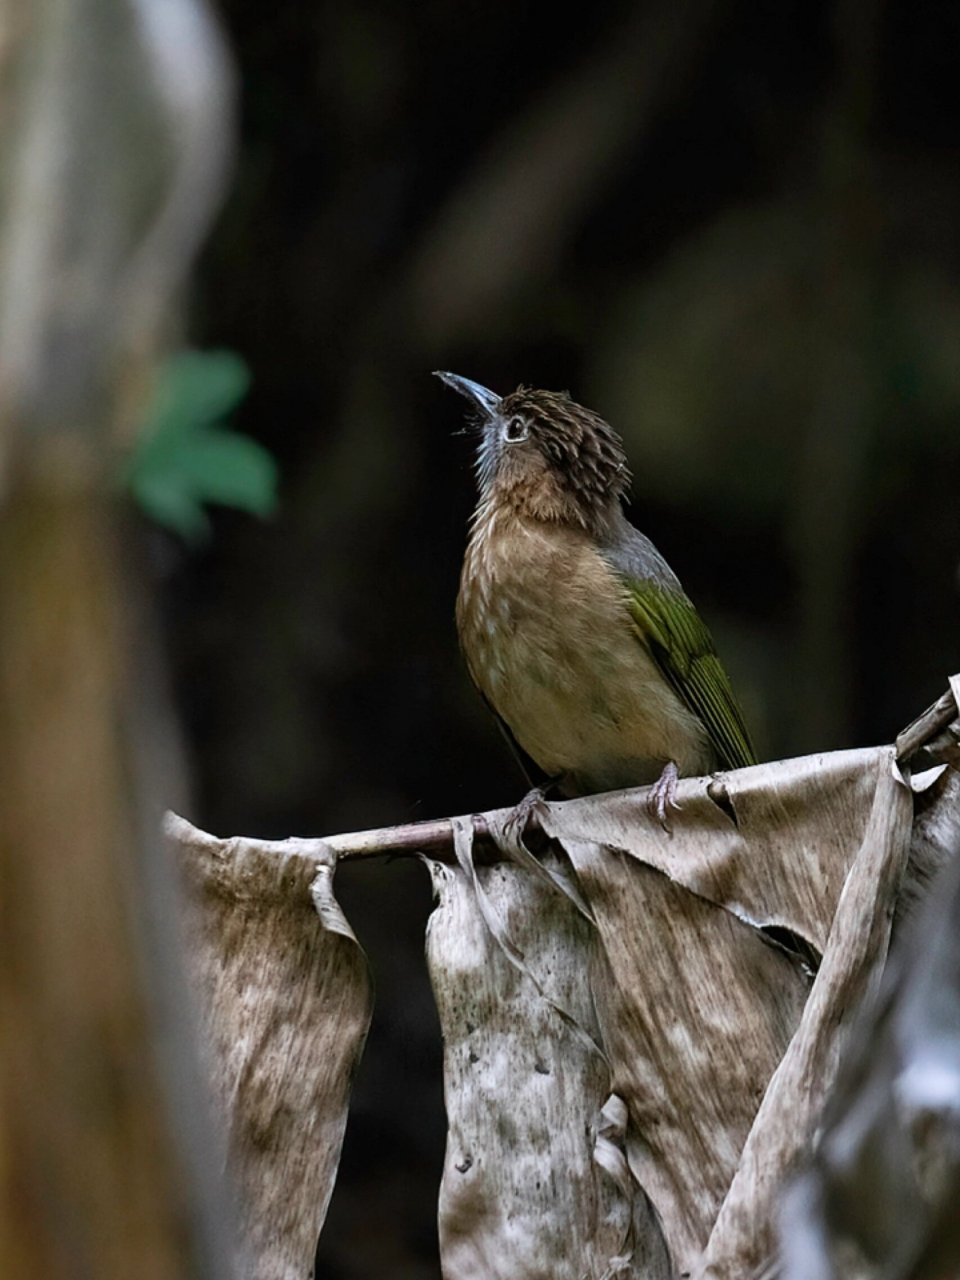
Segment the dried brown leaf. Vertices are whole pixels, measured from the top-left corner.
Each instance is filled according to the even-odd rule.
[[[886,955],[890,914],[906,855],[912,805],[911,792],[894,771],[892,749],[881,748],[779,762],[680,785],[681,811],[667,834],[630,792],[547,807],[540,824],[566,849],[597,924],[601,946],[614,980],[594,987],[604,1049],[613,1067],[613,1087],[630,1108],[627,1148],[632,1169],[657,1210],[675,1264],[682,1273],[706,1266],[731,1277],[760,1261],[772,1246],[772,1196],[785,1170],[805,1143],[835,1071],[847,1006],[853,1007],[879,972]],[[827,955],[808,1003],[811,976],[799,958],[772,944],[764,930],[772,926],[797,935]]]
[[[226,1134],[229,1170],[238,1193],[241,1244],[240,1273],[251,1280],[283,1280],[311,1274],[316,1243],[333,1188],[346,1123],[350,1084],[365,1038],[372,1010],[372,986],[366,960],[332,894],[335,853],[320,842],[262,842],[246,839],[219,840],[170,815],[167,830],[191,893],[187,951],[198,996],[214,1097]]]
[[[645,1197],[627,1176],[618,1178],[617,1104],[600,1117],[610,1090],[608,1064],[591,1043],[597,1033],[588,974],[596,953],[593,931],[571,902],[536,874],[505,863],[473,869],[430,862],[438,903],[429,923],[427,952],[444,1038],[445,1092],[449,1130],[440,1201],[441,1256],[445,1280],[535,1280],[598,1280],[612,1276],[666,1280],[670,1273],[657,1226]],[[601,1164],[594,1155],[600,1137]]]

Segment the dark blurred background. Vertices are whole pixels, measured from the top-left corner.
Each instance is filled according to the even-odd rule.
[[[710,624],[767,758],[888,740],[941,691],[958,662],[960,327],[960,7],[950,0],[604,3],[567,11],[553,4],[484,4],[225,0],[220,10],[242,74],[241,143],[233,190],[201,264],[189,341],[240,352],[254,381],[235,424],[270,448],[282,469],[280,513],[271,523],[218,511],[209,543],[196,550],[152,533],[173,674],[195,776],[195,822],[221,834],[323,834],[511,804],[525,787],[460,665],[452,614],[473,488],[470,439],[457,435],[464,405],[429,375],[449,368],[505,392],[521,381],[570,391],[623,431],[635,474],[631,518],[659,544]],[[378,1011],[357,1084],[340,1179],[320,1248],[320,1276],[436,1278],[435,1205],[443,1142],[439,1036],[421,956],[429,896],[426,873],[411,861],[341,869],[337,889],[376,970]]]

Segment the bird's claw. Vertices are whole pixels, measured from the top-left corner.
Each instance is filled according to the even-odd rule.
[[[671,829],[667,816],[667,809],[679,810],[680,806],[676,798],[679,775],[676,764],[671,761],[664,768],[659,779],[651,786],[646,802],[647,808],[652,817],[655,817],[665,832],[670,833]]]
[[[546,798],[546,788],[542,786],[535,786],[518,802],[509,815],[506,825],[516,836],[518,840],[522,839],[530,819],[534,812],[542,805]]]

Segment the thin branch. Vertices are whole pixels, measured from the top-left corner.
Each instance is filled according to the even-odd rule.
[[[232,837],[231,845],[255,845],[257,849],[283,856],[296,855],[308,858],[321,858],[325,850],[334,849],[339,863],[375,857],[415,856],[424,852],[439,861],[453,864],[453,818],[442,818],[391,827],[341,834],[328,837],[292,837],[281,840],[273,840]],[[504,809],[469,816],[474,828],[479,864],[498,857],[490,836],[491,820],[506,819],[513,810]],[[168,811],[164,825],[168,836],[188,843],[206,839],[221,844],[218,838],[202,832],[177,814]],[[526,828],[527,832],[540,829],[539,817],[535,812],[530,815]]]
[[[328,842],[337,852],[338,861],[348,861],[381,855],[399,856],[422,853],[427,853],[445,862],[453,862],[453,818],[442,818],[385,828],[342,834],[330,838]],[[477,840],[486,844],[490,842],[490,828],[488,819],[496,815],[506,817],[510,810],[501,810],[490,814],[475,814],[471,816]],[[528,826],[539,829],[537,814],[533,813]]]
[[[391,827],[337,835],[325,841],[337,851],[338,860],[345,861],[378,856],[401,856],[426,852],[441,861],[453,861],[452,819],[444,818]],[[952,689],[948,689],[942,696],[899,734],[896,740],[897,760],[905,761],[958,717],[958,704]],[[487,846],[494,857],[490,833],[491,821],[495,825],[509,815],[510,810],[504,809],[472,816],[478,846]],[[539,816],[534,808],[525,827],[528,832],[541,830]]]
[[[283,840],[250,840],[257,848],[281,855],[294,854],[307,857],[321,857],[324,850],[334,849],[339,863],[377,857],[399,857],[426,854],[439,861],[450,864],[454,863],[453,844],[453,818],[441,818],[396,826],[339,834],[324,838],[294,837]],[[897,759],[905,761],[956,719],[959,710],[953,690],[949,690],[901,733],[896,740]],[[491,831],[502,825],[515,810],[505,808],[469,815],[475,834],[475,846],[478,863],[497,861],[502,856],[493,841]],[[169,812],[166,821],[167,833],[176,838],[195,839],[202,834],[176,815]],[[526,834],[542,831],[539,815],[534,808],[525,825]],[[247,838],[235,837],[234,842],[245,843]],[[638,797],[647,791],[646,787],[637,789]]]

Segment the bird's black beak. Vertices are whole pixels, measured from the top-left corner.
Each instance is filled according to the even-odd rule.
[[[499,408],[501,397],[479,384],[466,378],[448,372],[436,371],[435,376],[439,377],[445,384],[458,392],[473,403],[486,418],[493,418]]]

